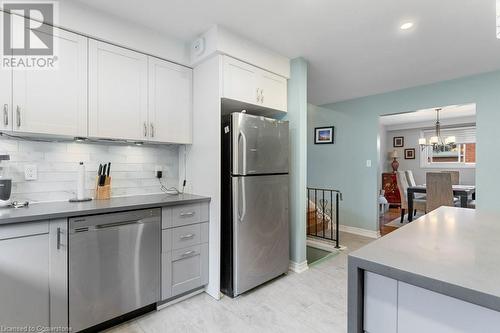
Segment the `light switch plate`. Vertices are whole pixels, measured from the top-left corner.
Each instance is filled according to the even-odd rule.
[[[37,165],[35,164],[26,164],[24,168],[25,178],[25,180],[37,180]]]
[[[366,167],[369,168],[372,166],[372,161],[370,160],[366,160]]]

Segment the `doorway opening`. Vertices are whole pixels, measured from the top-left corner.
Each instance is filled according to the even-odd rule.
[[[436,185],[443,186],[442,182],[446,182],[450,176],[453,196],[452,203],[458,207],[475,208],[476,134],[476,104],[471,104],[445,106],[381,116],[379,120],[379,160],[378,171],[379,195],[378,199],[380,233],[384,235],[400,227],[425,214],[436,205],[450,205],[450,201],[436,202],[433,196],[428,201],[426,195],[428,186],[434,186],[428,183],[428,179],[438,179],[440,183]],[[436,176],[428,175],[442,172],[447,176]]]

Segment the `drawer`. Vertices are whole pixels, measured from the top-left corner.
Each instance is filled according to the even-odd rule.
[[[204,222],[206,223],[196,224],[180,227],[162,230],[162,252],[166,252],[200,244],[208,242],[208,235],[209,229],[208,222]]]
[[[186,225],[196,223],[203,222],[207,222],[209,219],[209,203],[207,202],[194,204],[182,205],[167,207],[162,208],[162,229],[164,229]]]
[[[204,244],[198,245],[180,250],[173,251],[171,258],[171,284],[172,288],[171,295],[175,296],[202,286],[208,283],[208,244]]]
[[[172,249],[175,250],[185,248],[191,246],[200,244],[201,240],[201,228],[200,224],[192,224],[194,225],[189,225],[181,227],[173,228],[172,230]]]
[[[176,206],[172,207],[172,226],[175,227],[202,222],[208,222],[208,203],[196,203],[198,204],[193,204]]]
[[[3,225],[0,225],[0,240],[27,236],[41,234],[45,234],[49,232],[49,224],[48,220],[43,220],[45,221],[40,221],[20,223]]]

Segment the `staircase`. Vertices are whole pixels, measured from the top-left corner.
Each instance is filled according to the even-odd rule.
[[[340,192],[336,190],[315,188],[307,188],[308,199],[307,208],[307,235],[313,237],[335,242],[335,247],[339,248],[339,211],[339,201],[342,200],[342,196]]]

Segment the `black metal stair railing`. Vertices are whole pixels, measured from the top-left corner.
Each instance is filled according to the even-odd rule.
[[[307,187],[307,236],[310,236],[332,241],[335,243],[335,247],[339,249],[339,203],[342,199],[342,194],[340,191],[332,189],[315,188]]]

